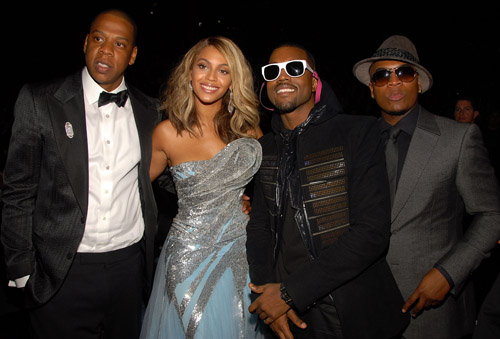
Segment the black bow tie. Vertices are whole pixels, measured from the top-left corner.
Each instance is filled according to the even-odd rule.
[[[123,90],[123,91],[116,93],[101,92],[99,98],[98,103],[98,107],[105,105],[111,102],[115,102],[118,107],[123,107],[125,104],[127,100],[128,96],[127,90]]]

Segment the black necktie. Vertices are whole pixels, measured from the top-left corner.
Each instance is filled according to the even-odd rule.
[[[101,92],[98,102],[98,107],[100,107],[107,104],[111,102],[115,102],[118,107],[123,107],[125,104],[127,100],[128,96],[127,90],[123,90],[123,91],[116,93]]]
[[[400,132],[401,131],[399,127],[394,127],[394,126],[390,128],[388,137],[385,149],[386,160],[386,164],[389,181],[390,192],[391,206],[393,202],[397,184],[398,164],[398,149],[397,138]]]

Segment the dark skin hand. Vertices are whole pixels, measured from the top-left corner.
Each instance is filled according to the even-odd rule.
[[[403,307],[402,312],[405,313],[410,309],[413,304],[415,304],[411,312],[412,317],[416,318],[424,309],[428,309],[437,306],[442,302],[449,292],[451,288],[447,280],[436,268],[432,268],[423,278],[418,286],[409,298],[408,298]]]
[[[277,334],[280,339],[294,339],[293,335],[290,330],[288,320],[289,318],[297,327],[304,329],[307,327],[307,324],[300,319],[293,309],[289,309],[289,311],[284,315],[283,315],[270,324],[271,329]]]
[[[301,320],[293,310],[281,298],[280,284],[276,283],[261,285],[255,285],[250,283],[249,286],[252,291],[261,295],[249,306],[249,311],[252,313],[258,313],[260,319],[264,320],[266,324],[270,325],[274,332],[281,338],[294,338],[289,328],[287,319],[289,319],[298,327],[303,329],[307,327],[307,324]]]
[[[249,215],[251,211],[250,197],[244,194],[243,194],[242,198],[243,206],[243,212],[247,215]]]

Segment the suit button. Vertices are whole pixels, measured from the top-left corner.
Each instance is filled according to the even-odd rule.
[[[84,224],[85,222],[85,217],[82,216],[81,219],[81,223]]]
[[[67,254],[67,259],[70,260],[72,259],[73,255],[70,253]]]

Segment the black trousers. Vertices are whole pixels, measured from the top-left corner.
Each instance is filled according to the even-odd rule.
[[[66,338],[77,339],[89,339],[98,338],[103,339],[128,338],[135,339],[139,337],[143,307],[144,261],[143,253],[139,242],[127,248],[115,251],[103,253],[78,253],[61,288],[51,300],[42,306],[30,311],[30,321],[33,338],[42,339]]]

